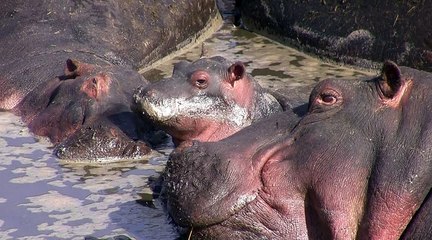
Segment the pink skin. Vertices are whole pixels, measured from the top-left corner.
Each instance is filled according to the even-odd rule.
[[[176,122],[183,127],[166,128],[165,130],[171,135],[176,146],[186,145],[190,145],[192,141],[211,142],[215,142],[225,138],[235,133],[241,129],[241,128],[223,123],[214,121],[213,119],[208,120],[204,118],[199,119],[179,118]]]
[[[231,66],[228,71],[226,79],[221,86],[221,90],[224,96],[227,96],[228,99],[231,99],[240,106],[247,109],[253,109],[253,99],[255,95],[254,92],[254,87],[251,80],[247,74],[246,74],[244,65],[240,62],[237,62]]]
[[[218,121],[214,119],[207,119],[205,115],[198,118],[190,118],[187,116],[182,116],[176,118],[176,126],[167,130],[173,137],[176,145],[186,144],[190,144],[191,141],[215,142],[225,138],[239,131],[244,126],[237,126],[234,124]],[[253,85],[244,71],[244,67],[242,63],[236,63],[231,66],[227,73],[226,80],[221,82],[220,90],[228,101],[233,101],[241,107],[248,109],[252,109],[254,93]],[[204,71],[197,71],[191,76],[191,81],[198,89],[205,89],[211,80],[210,76]]]
[[[12,85],[11,81],[8,81],[0,76],[0,85],[4,86],[4,89],[6,89],[6,92],[5,92],[3,97],[0,97],[0,110],[10,110],[14,108],[25,96],[25,94],[19,91],[15,91],[14,86],[9,86],[7,85]]]
[[[417,235],[404,235],[409,227],[415,221],[418,210],[429,211],[425,206],[430,189],[430,174],[432,157],[429,112],[419,114],[421,110],[430,107],[423,102],[432,99],[430,87],[431,74],[408,70],[404,77],[395,63],[385,62],[381,76],[371,80],[359,81],[326,80],[317,85],[311,93],[308,113],[298,122],[279,116],[267,120],[259,125],[253,125],[217,143],[196,143],[173,154],[167,165],[167,176],[164,188],[167,199],[168,210],[175,221],[181,226],[193,228],[192,234],[197,238],[223,239],[227,237],[254,239],[395,239]],[[421,236],[430,236],[430,228],[423,225],[417,230],[415,225],[410,228]]]

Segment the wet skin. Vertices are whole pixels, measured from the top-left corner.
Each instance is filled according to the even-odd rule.
[[[48,137],[56,146],[55,152],[58,157],[69,159],[84,159],[93,160],[103,158],[135,158],[144,156],[151,151],[149,141],[152,135],[153,127],[143,119],[132,112],[130,106],[135,86],[146,84],[146,80],[134,70],[123,67],[106,65],[102,66],[92,65],[68,59],[65,64],[65,74],[40,85],[33,91],[26,95],[20,103],[13,109],[28,125],[31,131],[38,135]]]
[[[268,119],[264,126],[257,127],[253,125],[217,143],[194,142],[192,146],[173,153],[167,165],[162,193],[166,199],[168,211],[178,225],[191,229],[194,239],[422,239],[429,239],[432,235],[432,198],[430,194],[432,183],[432,127],[431,123],[432,77],[430,73],[398,66],[391,62],[385,62],[381,75],[375,78],[351,81],[330,79],[322,81],[315,87],[310,96],[308,113],[298,121],[295,117],[277,123],[279,116]]]
[[[229,136],[252,123],[288,108],[292,109],[287,102],[291,100],[280,95],[278,99],[269,92],[261,87],[253,77],[246,73],[246,68],[242,62],[233,63],[223,57],[217,56],[210,58],[202,58],[194,62],[181,61],[175,65],[172,76],[150,85],[139,88],[134,97],[134,107],[137,113],[147,116],[173,137],[174,141],[177,145],[194,140],[203,141],[217,141]]]

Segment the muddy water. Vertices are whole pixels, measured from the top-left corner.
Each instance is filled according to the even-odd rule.
[[[117,235],[124,235],[134,239],[176,239],[178,235],[165,216],[158,201],[151,201],[151,191],[148,186],[149,177],[158,175],[163,169],[168,155],[172,148],[168,146],[155,152],[148,158],[140,161],[97,164],[89,164],[60,161],[52,156],[52,145],[43,139],[35,138],[25,127],[16,116],[0,111],[0,239],[84,239],[85,235],[99,238]],[[273,42],[265,38],[226,25],[204,42],[204,49],[199,45],[182,55],[155,68],[144,73],[147,78],[154,81],[171,74],[173,62],[181,60],[196,60],[203,51],[208,56],[220,55],[235,61],[243,61],[251,74],[255,76],[265,87],[276,89],[286,87],[294,87],[317,82],[327,77],[350,78],[372,73],[338,66],[324,62]]]

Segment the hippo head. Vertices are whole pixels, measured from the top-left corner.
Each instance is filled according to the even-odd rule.
[[[247,73],[244,64],[240,62],[232,63],[222,57],[215,57],[211,58],[203,58],[191,63],[184,61],[175,64],[172,77],[164,79],[156,83],[140,88],[134,96],[136,111],[147,116],[157,123],[172,136],[177,143],[189,140],[216,141],[228,136],[251,123],[257,119],[268,116],[272,113],[280,111],[281,107],[274,97],[264,91],[254,79]]]
[[[146,80],[134,70],[121,66],[101,66],[83,63],[68,59],[66,63],[65,74],[42,85],[28,95],[18,106],[18,112],[28,124],[30,129],[37,135],[46,136],[56,145],[56,155],[61,158],[84,159],[119,158],[133,158],[147,154],[150,150],[145,137],[150,128],[140,117],[131,112],[130,107],[133,89],[137,86],[146,84]]]
[[[400,68],[392,62],[386,62],[380,77],[360,80],[324,80],[315,87],[310,96],[308,113],[298,121],[287,119],[283,120],[285,131],[276,127],[279,116],[273,117],[264,125],[252,125],[224,140],[214,143],[195,142],[192,146],[174,152],[169,161],[164,176],[163,192],[169,214],[178,225],[191,229],[193,239],[415,239],[429,239],[432,235],[432,199],[430,191],[432,186],[432,74],[407,68]]]

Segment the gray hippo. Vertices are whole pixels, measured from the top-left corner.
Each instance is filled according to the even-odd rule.
[[[322,57],[327,57],[348,64],[354,64],[369,68],[377,66],[386,59],[394,59],[400,64],[432,72],[432,32],[427,22],[432,22],[432,1],[380,1],[368,0],[360,1],[332,0],[302,1],[280,0],[276,1],[266,0],[255,0],[241,1],[237,0],[235,6],[231,5],[232,11],[240,11],[242,22],[247,30],[256,31],[281,41],[281,40]],[[230,0],[220,0],[224,2],[230,2]]]
[[[307,102],[308,93],[303,95],[293,92],[284,94],[271,92],[263,88],[259,84],[251,75],[247,73],[245,65],[241,62],[232,62],[220,56],[208,58],[202,58],[193,62],[181,61],[175,64],[171,77],[163,79],[150,85],[140,87],[134,95],[134,110],[138,113],[151,119],[169,134],[177,145],[194,140],[211,142],[223,139],[233,134],[243,128],[261,119],[268,117],[272,114],[286,110],[301,112],[301,106]]]
[[[0,109],[12,111],[21,117],[34,134],[47,137],[56,145],[56,155],[61,158],[86,159],[115,158],[136,158],[149,153],[152,141],[157,143],[159,137],[152,135],[153,129],[148,123],[131,111],[132,94],[135,88],[149,83],[136,71],[139,69],[174,51],[193,39],[215,19],[218,13],[213,0],[187,1],[189,0],[156,2],[151,0],[113,1],[86,1],[79,0],[58,2],[51,0],[32,5],[27,1],[15,1],[7,0],[2,2],[0,13],[0,43],[1,47],[0,70],[0,84],[2,91],[0,98]]]
[[[432,74],[405,67],[400,67],[392,62],[385,62],[380,77],[351,81],[331,79],[320,82],[311,92],[307,115],[299,119],[290,119],[288,115],[280,122],[280,115],[270,118],[261,126],[252,125],[217,143],[194,142],[192,146],[173,153],[165,170],[162,194],[166,200],[167,209],[174,222],[188,229],[194,239],[432,239],[432,233],[432,120]]]

